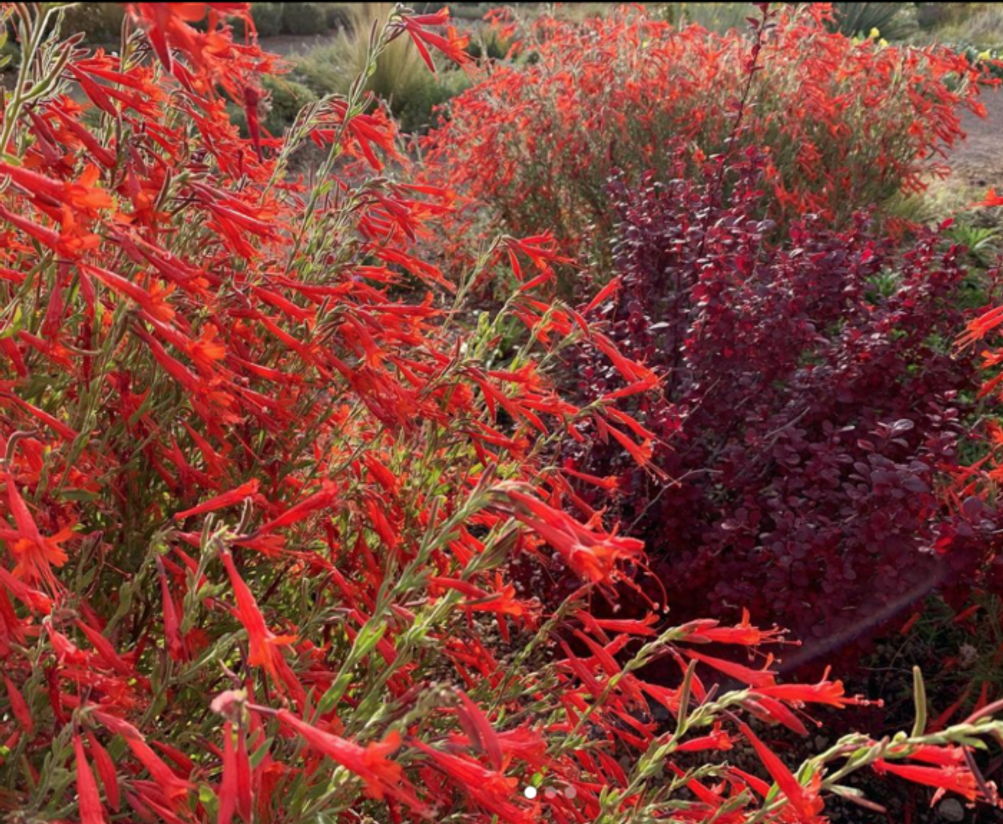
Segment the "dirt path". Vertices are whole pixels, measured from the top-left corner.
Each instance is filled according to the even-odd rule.
[[[966,184],[981,189],[991,186],[1003,187],[1003,89],[988,89],[983,94],[982,98],[987,110],[986,118],[980,118],[967,111],[961,120],[968,137],[950,152],[949,159],[953,174]]]

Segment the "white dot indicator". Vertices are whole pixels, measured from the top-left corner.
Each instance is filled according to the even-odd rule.
[[[537,789],[532,786],[527,786],[524,791],[525,797],[529,799],[534,799],[537,795]]]
[[[564,791],[565,795],[569,799],[574,799],[577,794],[576,788],[572,786],[567,786]]]

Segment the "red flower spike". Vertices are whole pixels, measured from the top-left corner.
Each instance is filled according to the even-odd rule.
[[[76,782],[78,798],[79,812],[81,824],[105,824],[106,820],[96,781],[87,761],[81,738],[78,734],[73,737],[76,771]]]
[[[4,681],[13,714],[17,718],[18,722],[29,736],[34,730],[34,721],[29,708],[23,696],[11,679],[7,676],[4,676]]]
[[[364,781],[368,792],[373,798],[382,798],[386,795],[401,801],[418,813],[423,813],[425,807],[402,776],[400,766],[389,760],[388,756],[400,748],[401,742],[399,734],[393,733],[383,741],[363,747],[318,729],[285,710],[279,710],[277,716],[281,722],[305,740],[310,747],[332,759]]]
[[[608,583],[616,577],[617,566],[621,561],[640,557],[643,546],[638,540],[601,534],[588,529],[562,512],[516,490],[510,490],[504,494],[516,504],[515,516],[550,544],[565,560],[571,569],[584,579],[599,583]]]
[[[101,780],[109,806],[116,812],[120,811],[121,797],[115,765],[107,751],[100,744],[94,734],[88,732],[87,739],[90,753]]]
[[[295,636],[276,636],[268,628],[255,599],[250,589],[241,577],[229,552],[224,552],[221,557],[236,598],[238,617],[247,632],[250,651],[248,662],[253,666],[262,666],[273,678],[278,677],[278,663],[276,659],[283,656],[277,647],[290,644],[295,640]]]
[[[756,751],[761,761],[788,801],[797,812],[803,824],[822,823],[826,820],[819,815],[824,805],[815,790],[802,786],[780,759],[759,740],[748,726],[740,723],[739,729]],[[815,776],[816,783],[819,776]]]

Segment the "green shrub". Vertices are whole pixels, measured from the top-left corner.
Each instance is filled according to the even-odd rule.
[[[934,36],[941,41],[966,43],[981,48],[990,48],[999,46],[1003,41],[1003,10],[995,4],[984,4],[963,16],[957,15],[945,24],[939,27]]]
[[[281,136],[294,121],[300,110],[305,106],[317,100],[317,96],[310,88],[289,76],[262,75],[262,85],[267,93],[266,101],[262,106],[262,124],[267,131],[276,136]],[[247,135],[246,118],[243,109],[234,104],[231,108],[231,119],[238,125],[242,134]]]
[[[346,4],[328,3],[320,4],[323,8],[328,29],[343,29],[349,26],[351,17],[349,8]]]
[[[478,20],[482,19],[487,10],[493,7],[493,4],[471,3],[451,3],[447,4],[426,4],[431,7],[435,6],[448,5],[451,15],[454,19],[467,20]],[[570,4],[576,6],[586,4]]]
[[[251,14],[260,37],[271,37],[281,33],[283,22],[283,11],[285,4],[279,3],[251,3]]]
[[[313,35],[325,33],[329,30],[328,17],[325,7],[328,4],[308,3],[292,3],[284,4],[282,19],[282,32],[293,35]]]
[[[746,19],[750,13],[749,3],[712,3],[690,2],[665,3],[663,14],[668,21],[678,25],[696,24],[711,31],[723,34],[735,28],[744,29],[748,26]]]
[[[467,49],[468,53],[475,59],[479,60],[485,57],[489,59],[500,60],[506,57],[511,46],[511,40],[503,37],[496,28],[488,28],[472,34],[470,44]]]
[[[295,119],[300,110],[305,106],[317,100],[316,94],[307,86],[289,77],[277,76],[265,76],[263,84],[269,94],[268,103],[269,111],[264,120],[265,127],[276,136],[282,134]]]
[[[124,5],[116,3],[79,3],[64,10],[64,20],[61,30],[68,33],[83,32],[90,43],[107,43],[119,40],[124,13]]]
[[[917,23],[921,29],[932,29],[942,25],[949,20],[950,16],[949,8],[948,4],[937,2],[925,2],[921,3],[916,3],[916,11]]]
[[[410,84],[404,95],[387,101],[403,132],[410,133],[422,133],[428,130],[437,120],[436,110],[469,87],[473,83],[464,71],[453,70],[441,72],[436,79],[427,82]]]
[[[934,39],[940,42],[967,42],[984,47],[997,45],[1003,41],[1003,11],[998,3],[917,3],[915,13],[917,22],[927,39]]]
[[[20,50],[17,44],[9,37],[4,29],[0,26],[0,72],[4,73],[17,71],[20,54]]]
[[[916,30],[915,4],[902,2],[838,2],[832,4],[835,20],[829,28],[850,37],[857,35],[869,36],[876,29],[881,37],[890,41],[903,39]]]

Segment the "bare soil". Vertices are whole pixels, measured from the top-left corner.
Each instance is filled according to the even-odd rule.
[[[990,186],[1003,187],[1003,89],[989,89],[983,93],[983,101],[988,111],[984,119],[965,111],[962,121],[967,138],[956,146],[949,154],[948,162],[952,169],[952,176],[959,182],[981,190]]]

